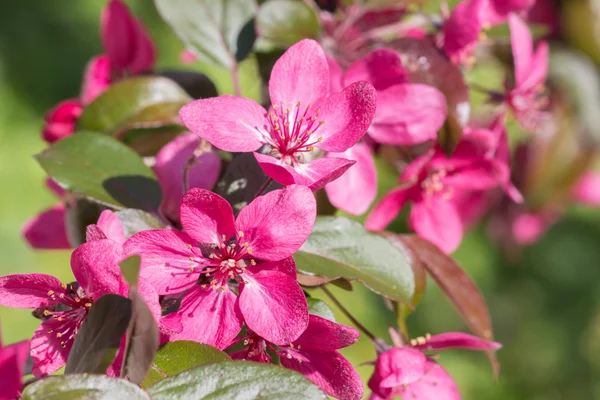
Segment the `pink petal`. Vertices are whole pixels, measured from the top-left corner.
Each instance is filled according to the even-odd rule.
[[[288,344],[298,338],[308,325],[308,308],[305,296],[296,279],[278,271],[262,271],[254,274],[249,267],[243,275],[244,283],[240,290],[239,305],[241,312],[248,327],[266,340],[278,345]]]
[[[549,47],[547,42],[541,42],[538,46],[533,58],[527,78],[521,83],[520,90],[532,90],[544,84],[548,74],[549,62]]]
[[[357,82],[345,88],[341,93],[333,94],[318,101],[310,110],[318,113],[315,117],[324,122],[316,129],[313,134],[323,139],[317,146],[326,151],[342,152],[354,145],[363,137],[374,118],[377,100],[377,95],[373,86],[366,82]]]
[[[343,72],[340,66],[335,59],[334,59],[326,55],[329,68],[330,80],[330,93],[338,93],[342,91],[344,87],[342,84]]]
[[[135,33],[135,45],[134,43],[135,50],[134,57],[131,61],[128,66],[129,71],[135,75],[150,71],[153,69],[156,58],[156,51],[151,38],[145,30],[142,24],[138,20],[134,19]]]
[[[515,81],[516,87],[521,87],[527,79],[532,69],[533,57],[533,40],[531,34],[527,25],[521,18],[514,14],[511,14],[509,18],[510,35],[515,69]]]
[[[337,352],[333,351],[301,350],[303,351],[293,352],[299,355],[290,359],[283,357],[281,359],[281,364],[285,367],[299,372],[318,386],[327,394],[341,400],[359,400],[363,398],[364,392],[363,384],[359,375],[350,362]]]
[[[410,224],[416,233],[423,238],[428,240],[437,246],[446,253],[449,254],[456,250],[462,241],[463,231],[462,223],[456,210],[452,204],[448,201],[433,196],[425,198],[421,201],[413,203],[409,218]]]
[[[512,234],[516,242],[521,245],[529,245],[537,242],[546,231],[551,224],[543,213],[521,213],[515,217],[512,223]]]
[[[593,207],[600,207],[600,173],[593,171],[588,171],[579,178],[572,191],[574,200],[582,204]]]
[[[83,111],[83,107],[81,103],[78,99],[68,99],[58,104],[45,115],[45,124],[42,130],[42,136],[45,141],[49,143],[53,143],[71,135],[74,133],[77,119]]]
[[[218,244],[232,237],[235,232],[233,211],[229,203],[219,195],[204,189],[193,188],[183,196],[181,206],[181,222],[186,233],[199,243],[212,244]]]
[[[437,363],[428,360],[426,364],[426,368],[424,376],[419,380],[406,386],[400,386],[397,391],[403,398],[408,399],[433,400],[462,400],[457,386],[452,377]]]
[[[401,57],[396,51],[384,48],[372,51],[349,67],[346,72],[344,83],[346,86],[359,81],[366,81],[372,84],[377,91],[383,90],[393,85],[407,83],[409,79],[409,72],[403,67]]]
[[[269,91],[272,104],[287,103],[295,104],[299,101],[301,105],[314,104],[320,98],[329,95],[330,79],[327,60],[322,48],[316,41],[309,39],[304,39],[289,48],[278,60],[273,67],[269,83]]]
[[[187,104],[179,110],[179,115],[184,125],[191,131],[220,149],[233,152],[248,152],[257,150],[265,143],[261,132],[268,132],[270,125],[266,117],[267,113],[263,107],[253,100],[229,95],[223,95],[218,97],[196,100]]]
[[[196,286],[187,292],[177,313],[181,315],[183,330],[179,333],[172,335],[170,340],[189,340],[211,345],[221,350],[229,346],[242,328],[242,318],[236,303],[236,297],[230,289],[221,290],[220,288],[212,289],[209,284],[204,290],[201,286]]]
[[[101,214],[98,220],[97,225],[102,231],[108,239],[112,240],[119,244],[123,244],[125,241],[125,235],[122,224],[113,211],[109,210],[104,210]]]
[[[29,341],[23,341],[18,343],[10,345],[0,349],[0,399],[7,400],[15,399],[20,397],[22,383],[21,383],[24,372],[24,367],[29,351]]]
[[[84,74],[81,91],[80,98],[83,105],[87,105],[95,99],[99,95],[107,89],[111,82],[110,60],[105,54],[92,58],[86,67]]]
[[[441,350],[453,348],[460,348],[474,350],[498,350],[503,346],[499,343],[485,340],[475,336],[459,332],[453,332],[430,336],[432,337],[424,344],[418,344],[412,347],[420,350],[424,350],[428,351],[433,350]]]
[[[199,267],[203,258],[199,258],[200,251],[196,242],[185,233],[172,229],[142,231],[134,235],[126,241],[123,247],[124,253],[128,256],[136,254],[141,255],[141,268],[140,275],[153,285],[159,294],[179,293],[193,286],[199,277],[201,271]]]
[[[410,384],[422,378],[425,371],[427,359],[421,351],[415,350],[409,347],[396,347],[380,354],[376,362],[375,369],[368,383],[369,388],[375,393],[381,397],[386,398],[391,394],[391,390],[397,386]]]
[[[86,242],[91,242],[91,241],[107,239],[107,237],[101,229],[95,224],[91,224],[93,225],[88,225],[86,228]]]
[[[375,140],[380,143],[398,145],[413,145],[436,139],[438,130],[442,127],[446,118],[447,110],[447,104],[445,96],[437,89],[431,86],[420,84],[403,84],[392,86],[385,90],[378,93],[377,110],[373,123],[368,134]]]
[[[56,197],[61,198],[65,197],[67,193],[65,189],[64,189],[59,185],[52,179],[48,177],[45,181],[46,188],[47,187]]]
[[[332,157],[326,158],[319,158],[306,164],[298,163],[293,167],[271,156],[257,153],[254,153],[255,157],[263,170],[267,175],[282,185],[287,185],[296,184],[306,186],[312,190],[315,191],[320,189],[330,182],[338,178],[348,170],[355,162],[355,161]]]
[[[350,346],[358,341],[360,334],[356,329],[340,324],[328,320],[315,315],[309,315],[309,323],[307,328],[298,339],[294,341],[294,345],[300,345],[306,349],[328,351],[332,351]]]
[[[505,22],[509,15],[512,13],[524,11],[532,7],[536,0],[487,0],[480,16],[481,19],[484,24],[490,26],[497,25]]]
[[[164,146],[156,156],[156,162],[153,168],[157,176],[163,192],[163,200],[160,208],[168,217],[175,221],[179,220],[181,198],[183,194],[183,171],[185,166],[193,156],[199,144],[198,137],[192,133],[187,133],[176,138]],[[216,153],[209,151],[197,157],[194,165],[188,171],[188,183],[190,188],[212,189],[218,179],[220,171],[220,159]]]
[[[63,293],[64,289],[61,282],[56,278],[52,276],[44,274],[19,274],[15,275],[9,275],[0,277],[0,304],[7,307],[24,308],[34,308],[55,305],[57,301],[52,299],[48,293],[51,291],[57,293]]]
[[[459,3],[453,11],[443,27],[443,32],[444,40],[443,49],[453,62],[458,63],[462,63],[470,57],[480,37],[480,33],[482,29],[482,23],[480,16],[485,0],[469,0]]]
[[[356,161],[356,164],[351,167],[344,174],[334,181],[325,186],[325,190],[332,205],[339,209],[354,215],[360,215],[366,212],[375,199],[377,192],[377,174],[371,149],[366,143],[358,143],[343,153],[328,153],[326,157],[337,157]]]
[[[289,257],[285,259],[280,261],[258,263],[258,264],[252,267],[252,273],[256,274],[264,270],[271,271],[276,271],[281,272],[293,278],[296,278],[296,265],[293,257]]]
[[[184,64],[190,64],[197,61],[197,59],[195,55],[192,51],[188,49],[184,49],[180,54],[179,58],[181,63]]]
[[[31,340],[30,354],[33,362],[32,372],[34,376],[39,377],[54,373],[65,365],[72,345],[72,340],[66,341],[67,346],[63,349],[60,344],[60,339],[57,340],[55,334],[48,333],[49,330],[55,330],[55,325],[60,324],[57,320],[49,319],[41,324],[36,330]]]
[[[119,262],[125,258],[120,244],[108,239],[87,242],[81,245],[72,253],[71,260],[71,265],[72,271],[77,281],[84,289],[88,295],[97,298],[104,294],[110,293],[127,295],[120,272]]]
[[[53,207],[44,211],[26,222],[22,229],[22,233],[25,239],[29,243],[31,247],[38,249],[70,249],[71,247],[67,236],[65,224],[65,209],[62,204],[58,204]]]
[[[310,189],[297,185],[292,185],[282,189],[273,191],[258,197],[240,211],[236,223],[235,232],[243,232],[244,237],[239,239],[247,244],[249,254],[261,260],[272,261],[282,260],[292,255],[306,240],[310,234],[316,218],[316,201]]]
[[[506,165],[495,160],[490,160],[482,159],[478,160],[474,159],[473,163],[469,167],[460,169],[455,172],[450,174],[443,178],[443,183],[458,189],[480,191],[492,189],[501,185],[509,180],[509,171]]]
[[[399,214],[406,201],[410,199],[411,192],[409,187],[398,187],[387,193],[370,213],[365,223],[365,228],[372,231],[377,231],[385,229]]]

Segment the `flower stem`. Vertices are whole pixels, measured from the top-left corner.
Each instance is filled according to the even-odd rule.
[[[237,62],[234,61],[231,67],[230,72],[232,80],[233,85],[234,93],[237,96],[241,96],[241,89],[239,79],[239,74]]]
[[[371,333],[368,329],[352,316],[348,310],[342,305],[328,288],[324,285],[319,287],[332,301],[345,316],[360,330],[368,337],[377,344],[380,342],[373,333]]]
[[[269,179],[265,181],[265,182],[260,188],[255,196],[255,198],[256,198],[264,194],[269,185],[273,182],[273,179],[269,177]]]

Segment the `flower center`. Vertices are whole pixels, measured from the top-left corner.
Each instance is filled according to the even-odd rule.
[[[318,120],[319,110],[312,112],[310,103],[303,107],[300,102],[292,103],[287,103],[291,106],[285,106],[286,103],[281,102],[278,104],[274,104],[268,113],[267,118],[269,123],[268,134],[263,133],[263,138],[272,148],[271,154],[276,157],[280,158],[289,164],[293,164],[301,158],[303,153],[314,151],[314,147],[324,139],[317,133],[319,129],[326,121]]]
[[[444,178],[447,176],[448,172],[446,169],[441,168],[429,171],[427,177],[421,182],[421,186],[427,196],[441,195],[443,199],[448,199],[452,197],[452,188],[444,184]]]
[[[290,360],[295,359],[299,364],[309,360],[298,351],[301,350],[301,345],[295,345],[291,343],[287,345],[279,346],[272,344],[256,334],[252,332],[243,340],[244,346],[248,347],[247,359],[262,362],[270,362],[271,358],[267,352],[267,348],[282,358]]]

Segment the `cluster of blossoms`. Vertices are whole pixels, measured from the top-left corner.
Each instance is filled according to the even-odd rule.
[[[488,93],[495,107],[491,117],[482,122],[469,119],[470,106],[454,108],[443,86],[418,76],[432,67],[423,56],[416,65],[397,48],[371,44],[362,22],[377,28],[411,14],[404,5],[370,13],[339,6],[338,13],[320,12],[325,31],[322,43],[307,38],[291,46],[275,63],[268,83],[269,105],[265,108],[253,99],[229,95],[193,100],[179,110],[179,122],[188,130],[161,148],[150,162],[162,190],[162,202],[156,213],[165,224],[161,229],[142,230],[129,236],[114,211],[104,210],[96,223],[87,226],[85,243],[74,246],[70,265],[76,281],[65,285],[47,274],[23,274],[0,277],[0,305],[30,309],[42,322],[29,343],[35,377],[50,375],[64,366],[79,331],[95,302],[106,293],[127,297],[129,285],[121,275],[119,263],[133,254],[142,257],[138,288],[158,326],[161,344],[179,340],[200,342],[228,352],[233,359],[279,364],[303,374],[329,395],[341,399],[360,399],[364,396],[363,382],[351,363],[337,351],[357,342],[358,330],[309,313],[306,296],[298,282],[294,255],[309,238],[317,216],[316,190],[324,189],[332,206],[355,216],[366,214],[365,227],[371,231],[384,231],[410,202],[408,225],[415,233],[450,254],[459,247],[466,228],[478,221],[499,197],[513,226],[513,235],[525,243],[539,236],[554,219],[546,214],[533,215],[520,205],[525,198],[513,180],[514,168],[505,125],[511,114],[525,130],[535,132],[543,127],[550,111],[544,84],[548,75],[549,47],[545,41],[535,46],[526,21],[534,19],[540,1],[465,0],[433,26],[400,26],[400,36],[430,49],[456,71],[472,66],[485,29],[508,23],[515,68],[502,93]],[[63,101],[47,114],[42,136],[49,144],[76,134],[77,120],[86,106],[118,80],[153,71],[156,55],[153,44],[142,25],[119,0],[111,0],[102,15],[102,37],[106,54],[93,58],[86,69],[80,98]],[[374,373],[368,383],[373,399],[461,399],[452,377],[431,357],[439,350],[454,348],[495,351],[500,344],[461,333],[448,333],[408,340],[393,332],[395,347],[379,345]],[[222,171],[218,151],[252,154],[268,180],[248,203],[235,212],[228,200],[214,192]],[[47,186],[61,198],[61,203],[26,223],[23,236],[36,248],[71,248],[65,224],[65,208],[74,198],[49,178]],[[19,395],[25,343],[0,349],[0,368],[18,372],[18,376],[4,375],[9,399]],[[379,187],[375,159],[391,149],[406,157],[391,156],[399,184],[377,200]],[[585,174],[573,189],[577,197],[590,204],[600,204],[595,175]],[[449,149],[439,138],[451,118],[457,119],[460,139]],[[106,373],[119,377],[126,344],[123,340],[119,354]],[[361,24],[340,23],[339,14]]]

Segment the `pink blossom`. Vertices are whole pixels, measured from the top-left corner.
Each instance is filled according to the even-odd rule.
[[[366,222],[367,230],[383,230],[399,213],[405,203],[409,201],[413,203],[409,217],[409,224],[417,234],[435,244],[446,253],[452,253],[462,241],[463,225],[453,198],[463,192],[477,192],[486,191],[503,184],[508,180],[509,172],[505,164],[481,155],[477,147],[467,141],[462,141],[449,159],[441,148],[437,147],[428,151],[413,161],[406,169],[400,178],[401,185],[388,193],[370,214]]]
[[[315,156],[315,149],[334,152],[344,152],[360,140],[373,120],[376,104],[376,93],[372,86],[365,82],[358,82],[346,87],[341,93],[329,94],[330,82],[327,59],[320,45],[312,40],[307,39],[299,42],[287,50],[274,66],[269,83],[269,90],[272,106],[269,112],[253,100],[235,96],[225,95],[215,98],[197,100],[188,104],[181,109],[180,116],[184,124],[192,131],[221,149],[234,152],[248,152],[257,150],[266,144],[270,146],[270,154],[255,153],[255,157],[267,175],[283,185],[296,183],[316,190],[342,175],[355,161],[333,157],[310,159]]]
[[[473,65],[472,55],[476,46],[480,39],[483,26],[482,13],[490,0],[464,0],[455,7],[450,16],[444,23],[442,34],[443,36],[443,49],[453,63],[460,64]]]
[[[183,330],[172,336],[172,340],[193,340],[213,345],[221,349],[227,347],[239,332],[244,320],[250,329],[271,342],[282,345],[295,340],[304,330],[308,323],[307,305],[304,294],[296,281],[295,265],[291,256],[309,236],[316,217],[316,202],[310,190],[299,185],[292,185],[256,198],[241,210],[236,220],[229,202],[214,193],[203,189],[192,189],[184,195],[181,205],[181,223],[186,233],[170,229],[142,231],[131,237],[124,245],[126,253],[142,255],[142,276],[152,283],[160,294],[176,294],[184,292],[180,310],[167,316],[166,320],[181,319]]]
[[[267,352],[267,348],[279,356],[282,366],[300,372],[317,385],[327,394],[341,400],[361,399],[364,391],[361,379],[350,362],[343,357],[337,350],[354,344],[359,339],[359,333],[353,328],[342,325],[314,315],[310,315],[308,326],[304,332],[296,339],[286,344],[275,345],[254,332],[249,331],[247,335],[238,340],[243,340],[245,348],[231,355],[233,359],[244,359],[257,362],[270,363],[272,359]]]
[[[511,32],[511,43],[515,67],[514,76],[514,87],[510,88],[507,95],[507,102],[519,123],[527,129],[536,130],[544,120],[545,114],[541,109],[546,106],[546,99],[543,95],[545,81],[548,73],[549,55],[549,50],[547,42],[541,42],[534,53],[532,36],[526,23],[516,15],[510,15],[509,20],[509,25]]]
[[[600,173],[596,171],[587,171],[576,182],[572,190],[572,194],[574,201],[580,204],[593,207],[600,207]]]
[[[199,141],[197,136],[192,133],[186,133],[176,138],[161,149],[157,154],[154,168],[163,192],[163,200],[161,206],[161,212],[173,221],[179,221],[179,212],[181,199],[184,193],[183,182],[183,175],[184,167],[196,152],[193,165],[188,169],[188,183],[190,188],[212,189],[220,175],[220,158],[209,146],[205,149],[199,148]]]
[[[184,64],[190,64],[197,61],[197,59],[195,55],[192,51],[188,49],[184,49],[180,54],[179,58],[181,63]]]
[[[132,15],[126,5],[119,0],[111,0],[103,11],[101,19],[101,34],[104,47],[109,58],[112,71],[114,75],[119,77],[129,74],[138,75],[138,74],[150,71],[153,67],[156,57],[156,53],[153,42],[141,23]]]
[[[109,210],[104,210],[101,214],[96,224],[91,224],[86,227],[86,241],[89,242],[96,240],[110,239],[121,246],[125,241],[125,233],[122,225],[120,221],[113,211]]]
[[[40,376],[50,374],[58,370],[65,364],[76,334],[95,300],[104,294],[111,293],[127,296],[128,286],[121,276],[118,263],[124,258],[120,245],[113,240],[103,239],[84,243],[74,251],[71,257],[71,266],[76,282],[66,285],[53,276],[39,273],[11,275],[0,277],[0,304],[9,307],[35,309],[34,313],[40,317],[43,322],[33,335],[30,354],[33,360],[33,375]],[[158,320],[161,312],[157,292],[141,278],[138,288]]]
[[[417,400],[460,400],[461,398],[457,385],[449,374],[437,363],[422,353],[453,348],[460,348],[474,350],[497,350],[502,346],[498,343],[488,341],[463,333],[447,333],[438,335],[422,337],[411,340],[411,344],[401,347],[395,347],[379,355],[376,363],[374,372],[367,385],[373,392],[370,400],[385,399],[391,399],[399,395],[403,398]]]
[[[24,374],[25,365],[29,351],[29,341],[24,341],[6,346],[3,346],[0,339],[0,400],[12,400],[20,397],[22,385],[22,377]]]
[[[536,0],[486,0],[480,15],[483,25],[487,27],[503,23],[506,21],[511,13],[518,13],[525,12],[533,6]]]

